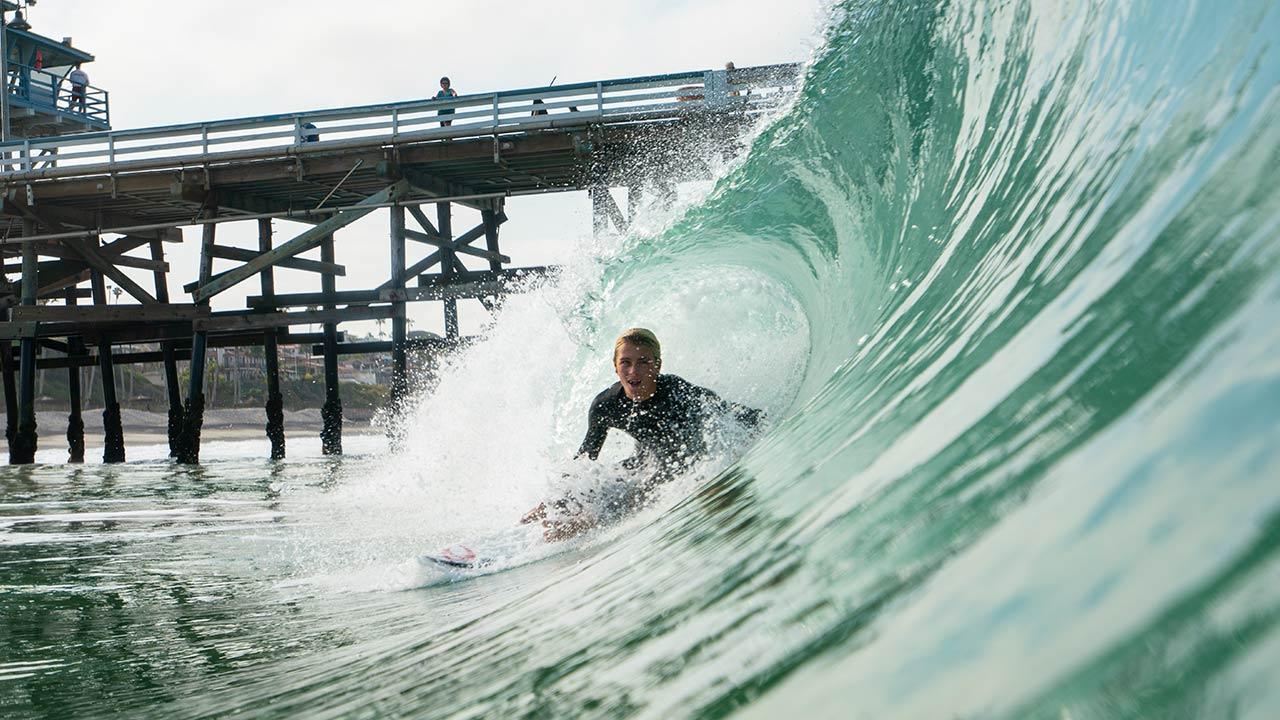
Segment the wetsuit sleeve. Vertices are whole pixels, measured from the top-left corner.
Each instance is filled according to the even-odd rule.
[[[596,460],[606,438],[608,428],[600,403],[597,399],[590,407],[588,418],[588,427],[586,435],[575,457],[580,457],[585,454],[592,460]]]
[[[737,420],[743,425],[750,428],[756,428],[765,419],[765,414],[763,410],[734,403],[728,403]]]
[[[727,401],[719,397],[714,391],[698,386],[691,386],[692,390],[698,394],[705,407],[719,413],[732,413],[739,423],[749,428],[756,428],[766,416],[762,410]]]

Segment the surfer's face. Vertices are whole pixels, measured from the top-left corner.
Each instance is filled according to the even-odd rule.
[[[652,349],[631,343],[624,343],[615,353],[615,370],[627,397],[634,401],[644,401],[656,393],[656,380],[661,362],[655,360]]]

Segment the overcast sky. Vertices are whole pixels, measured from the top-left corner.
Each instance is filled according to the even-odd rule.
[[[721,67],[729,59],[742,66],[806,60],[821,26],[819,0],[713,0],[638,2],[438,2],[374,0],[358,3],[245,0],[185,3],[180,0],[42,0],[27,13],[34,32],[58,39],[66,36],[97,59],[85,67],[92,84],[109,91],[112,126],[117,129],[425,98],[435,93],[439,76],[448,74],[461,94],[562,83]],[[502,231],[502,249],[519,265],[556,262],[590,231],[590,209],[583,194],[568,193],[550,197],[512,199]],[[337,234],[336,259],[347,266],[347,276],[338,279],[338,289],[371,288],[387,279],[387,213],[381,210]],[[196,278],[199,230],[186,229],[187,242],[167,247],[174,301],[190,301],[179,286]],[[315,275],[278,272],[278,292],[318,291]],[[251,221],[219,225],[220,243],[253,245]],[[410,309],[417,328],[439,331],[439,305],[431,302]],[[258,292],[252,280],[215,299],[215,308],[239,307],[245,294]],[[303,227],[277,221],[277,243]],[[470,216],[454,221],[455,233],[470,227]],[[410,245],[410,264],[426,252]],[[215,270],[232,266],[220,260]]]

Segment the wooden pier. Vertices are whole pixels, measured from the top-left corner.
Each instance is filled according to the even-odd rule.
[[[610,224],[623,233],[629,221],[607,188],[667,185],[705,175],[708,153],[732,153],[746,124],[784,102],[796,84],[797,66],[778,65],[621,79],[425,100],[139,129],[14,138],[0,144],[0,255],[6,260],[0,291],[0,358],[6,398],[10,463],[32,462],[37,445],[33,390],[36,369],[71,368],[70,461],[83,459],[83,424],[79,417],[79,366],[97,365],[103,385],[106,462],[123,461],[126,456],[113,378],[117,364],[160,361],[165,367],[171,454],[183,463],[198,463],[203,416],[205,358],[211,347],[262,347],[267,377],[266,429],[275,459],[286,454],[277,355],[282,344],[318,345],[324,359],[323,452],[341,453],[342,416],[337,357],[347,353],[390,353],[393,403],[408,394],[409,350],[405,306],[411,302],[439,302],[444,314],[444,337],[430,342],[442,350],[459,341],[458,302],[472,299],[490,308],[521,279],[546,274],[548,267],[518,267],[499,245],[508,198],[550,192],[589,191],[597,229]],[[343,229],[358,219],[383,211],[387,215],[390,262],[384,283],[362,290],[336,290]],[[186,303],[170,297],[165,244],[183,241],[182,227],[199,227],[200,261],[183,276]],[[361,320],[391,320],[390,342],[346,342],[338,326]],[[308,271],[319,277],[315,292],[276,293],[274,268]],[[218,228],[232,221],[256,225],[256,250],[218,244]],[[253,280],[258,290],[241,309],[213,311],[209,301],[231,288]],[[480,222],[470,229],[453,227],[455,204],[479,210]],[[276,219],[304,223],[305,229],[290,237],[276,237]],[[107,305],[106,281],[123,291],[128,301]],[[113,347],[151,343],[156,350],[115,354]],[[322,325],[316,335],[292,332],[298,325]],[[179,363],[186,361],[188,383],[180,388]]]

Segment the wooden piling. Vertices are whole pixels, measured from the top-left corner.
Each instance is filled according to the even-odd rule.
[[[599,185],[593,185],[588,191],[592,207],[592,228],[594,237],[599,237],[607,233],[609,219],[606,204],[608,191],[606,187]]]
[[[642,200],[642,188],[638,185],[632,184],[627,187],[627,221],[628,225],[635,220],[637,210]]]
[[[445,339],[451,342],[456,342],[459,338],[460,334],[458,321],[457,300],[453,298],[447,298],[443,301],[444,309],[444,319]],[[447,202],[436,203],[437,209],[437,227],[441,240],[447,244],[453,241],[451,203]],[[454,251],[447,248],[441,248],[441,276],[448,277],[454,275],[459,262]]]
[[[184,464],[195,464],[199,462],[200,437],[202,428],[204,404],[203,385],[207,346],[207,332],[199,331],[193,335],[187,399],[185,403],[182,429],[179,437],[177,461]]]
[[[339,386],[337,342],[337,323],[330,322],[323,325],[324,337],[324,367],[326,399],[322,409],[322,452],[326,455],[342,454],[342,407]],[[321,275],[322,291],[327,299],[325,310],[334,310],[333,296],[336,291],[336,278],[331,272]],[[330,233],[321,244],[321,262],[335,263],[334,237]]]
[[[177,461],[184,464],[199,463],[200,437],[203,421],[204,399],[203,386],[208,340],[208,331],[198,328],[193,334],[187,398],[184,409],[182,429],[179,437]],[[203,226],[199,276],[199,284],[203,286],[209,283],[212,276],[212,264],[215,250],[216,224],[210,223]],[[208,306],[207,298],[198,304]],[[217,212],[210,212],[206,215],[213,215]]]
[[[24,337],[20,340],[19,387],[19,406],[17,430],[10,448],[10,462],[16,464],[33,463],[37,445],[37,435],[35,407],[36,337]],[[38,283],[38,260],[37,249],[33,243],[25,242],[22,248],[22,272],[21,305],[29,307],[36,305]],[[35,222],[29,219],[23,219],[23,237],[29,237],[35,233]]]
[[[392,319],[392,407],[397,414],[403,410],[403,404],[408,394],[407,367],[407,323],[404,300],[399,300],[393,303],[396,311]],[[406,257],[405,210],[404,206],[398,205],[391,208],[390,251],[390,284],[392,289],[403,291],[406,283]]]
[[[5,340],[0,343],[0,371],[3,375],[3,383],[5,395],[6,419],[6,426],[5,435],[10,453],[10,464],[15,462],[12,456],[18,420],[18,400],[13,351],[13,345],[9,340]]]
[[[264,359],[267,378],[267,393],[265,409],[267,418],[266,433],[271,443],[271,459],[276,460],[283,459],[286,455],[282,396],[279,383],[278,338],[276,329],[272,328],[264,332]],[[261,218],[258,223],[259,252],[266,253],[272,250],[272,220]],[[273,267],[268,265],[261,273],[261,291],[264,298],[275,298]]]
[[[80,367],[69,364],[67,369],[69,405],[68,423],[66,433],[68,445],[68,463],[84,463],[85,443],[82,410]],[[83,341],[78,337],[72,337],[68,339],[68,357],[78,354],[83,354]],[[76,289],[73,285],[65,292],[65,300],[68,307],[76,306],[78,298]]]
[[[616,232],[625,234],[629,228],[629,219],[621,211],[609,190],[608,186],[601,184],[592,187],[589,193],[592,202],[593,222],[593,235],[599,236],[607,231],[611,222]],[[630,188],[628,194],[629,199],[631,195]]]
[[[495,210],[487,208],[481,211],[481,216],[486,242],[486,247],[489,253],[489,267],[491,271],[498,272],[502,270],[499,242],[499,233]]]
[[[183,421],[183,407],[180,388],[180,382],[176,364],[175,342],[162,340],[161,344],[168,408],[167,431],[170,458],[177,456]],[[154,272],[156,298],[161,303],[170,303],[166,274],[162,269],[157,268]],[[159,238],[149,241],[152,260],[158,263],[163,261],[163,251],[162,242]]]
[[[125,461],[125,451],[119,403],[116,394],[111,339],[104,333],[99,344],[98,354],[104,406],[103,413],[104,438],[103,463],[116,463]],[[95,305],[106,307],[107,303],[104,275],[95,269],[91,275],[92,292]]]

